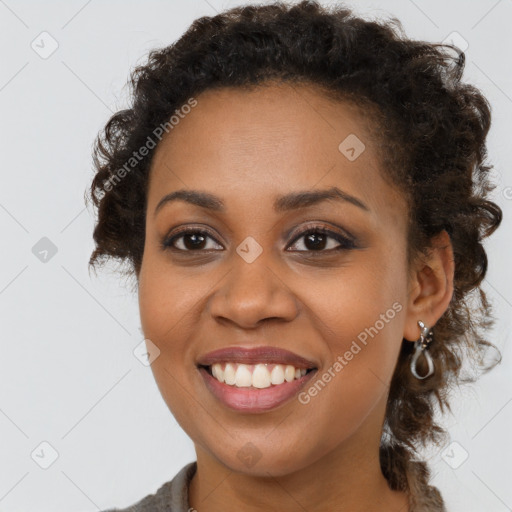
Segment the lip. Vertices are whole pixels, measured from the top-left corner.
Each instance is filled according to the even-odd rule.
[[[282,364],[288,364],[300,369],[311,369],[318,368],[318,364],[290,351],[276,347],[270,346],[264,346],[248,348],[235,346],[233,347],[227,347],[216,350],[199,357],[196,362],[196,366],[210,366],[215,363],[229,362],[233,362],[245,364],[267,363]]]
[[[203,367],[199,367],[199,371],[207,387],[212,394],[227,407],[238,412],[255,413],[262,413],[283,405],[297,395],[302,388],[316,375],[318,370],[316,369],[293,381],[260,389],[256,388],[238,387],[222,383],[214,377]]]

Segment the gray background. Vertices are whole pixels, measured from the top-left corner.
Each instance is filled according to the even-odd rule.
[[[132,353],[143,339],[139,327],[137,298],[112,272],[88,275],[87,262],[92,249],[93,216],[83,203],[83,194],[92,177],[91,145],[112,112],[126,106],[128,72],[143,61],[151,48],[167,45],[176,40],[195,18],[243,3],[214,0],[160,1],[86,1],[48,2],[0,0],[1,64],[0,68],[1,150],[0,226],[2,235],[2,264],[0,268],[0,309],[2,333],[0,373],[0,511],[90,511],[130,505],[172,478],[183,465],[195,459],[194,446],[172,417],[160,395],[149,367],[144,366]],[[504,209],[504,225],[486,243],[490,265],[484,285],[499,320],[489,338],[503,351],[504,363],[477,383],[453,393],[453,414],[443,418],[454,445],[425,453],[450,512],[512,511],[512,489],[510,478],[512,407],[510,331],[512,306],[511,277],[508,264],[511,248],[512,187],[510,129],[512,110],[511,34],[512,0],[349,1],[356,12],[367,17],[398,16],[410,38],[441,42],[456,30],[468,43],[465,79],[482,89],[493,107],[493,124],[488,141],[489,161],[494,164],[497,187],[492,197]],[[51,245],[57,252],[42,261],[35,255]],[[53,39],[59,47],[48,57]]]

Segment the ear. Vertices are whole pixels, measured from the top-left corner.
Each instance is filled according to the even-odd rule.
[[[416,341],[420,336],[421,331],[417,321],[421,320],[429,328],[433,327],[446,310],[452,298],[455,266],[451,241],[447,232],[444,230],[432,239],[432,247],[427,258],[422,258],[416,262],[410,274],[408,290],[408,297],[403,337],[410,341]]]

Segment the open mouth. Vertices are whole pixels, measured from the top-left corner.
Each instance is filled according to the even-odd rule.
[[[217,363],[211,365],[199,365],[199,369],[204,369],[209,375],[221,383],[236,387],[267,388],[272,386],[276,386],[297,380],[316,370],[316,368],[300,368],[289,364],[271,363],[265,363],[247,364],[231,362]]]
[[[212,377],[213,375],[212,370],[212,366],[214,365],[201,365],[197,366],[200,368],[204,368]],[[310,369],[305,369],[305,373],[303,374],[307,374],[311,372],[316,370],[316,368],[308,368]]]
[[[318,371],[316,367],[305,368],[295,367],[293,365],[268,363],[244,364],[226,362],[209,365],[199,364],[197,367],[208,390],[222,403],[229,408],[242,413],[264,413],[290,402],[315,376]]]

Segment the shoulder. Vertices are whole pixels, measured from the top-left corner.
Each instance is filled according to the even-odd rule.
[[[187,512],[189,508],[188,499],[188,486],[196,470],[197,461],[194,461],[186,465],[176,474],[172,480],[165,483],[154,493],[146,496],[129,507],[121,509],[116,508],[100,511],[104,512]]]

